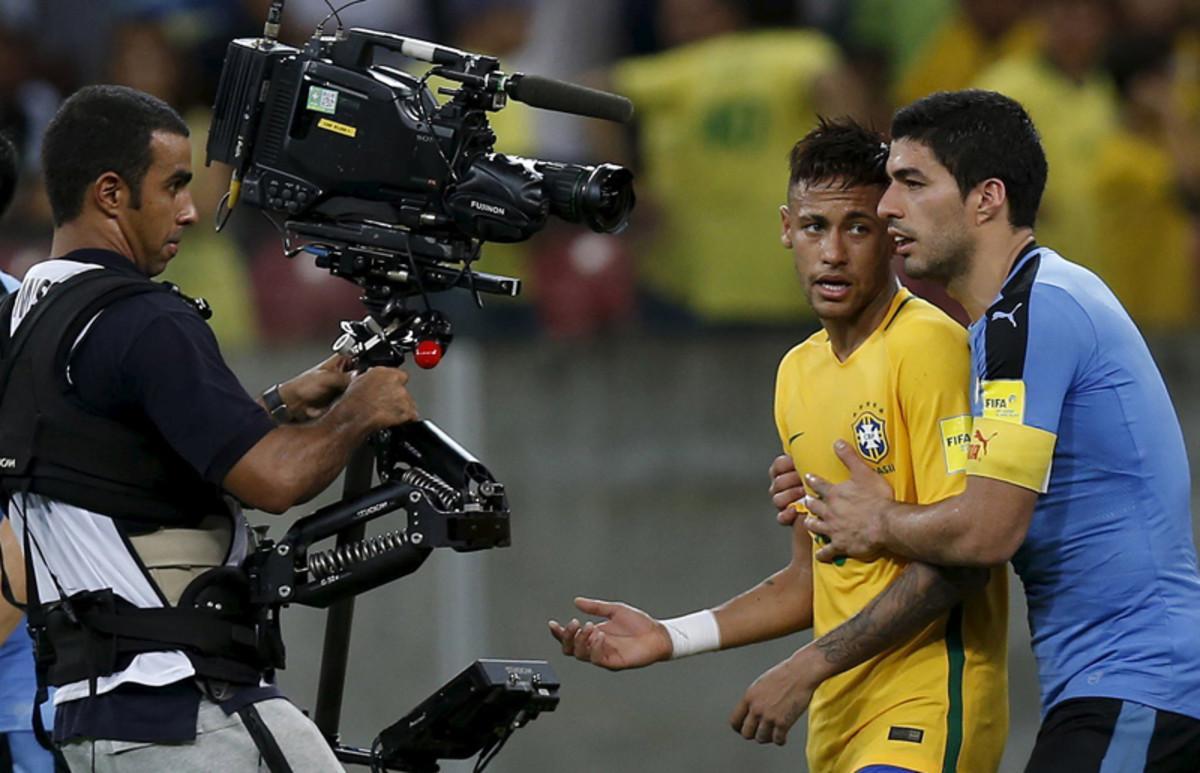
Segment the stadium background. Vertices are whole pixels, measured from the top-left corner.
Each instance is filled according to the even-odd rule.
[[[1200,450],[1200,348],[1197,344],[1197,207],[1200,191],[1200,4],[1193,0],[806,0],[721,3],[716,0],[372,0],[342,13],[346,24],[381,28],[499,55],[504,68],[606,85],[635,97],[640,123],[629,131],[513,106],[495,117],[500,149],[549,159],[629,162],[638,172],[639,205],[628,233],[612,238],[554,224],[527,244],[487,249],[481,268],[524,277],[526,297],[475,311],[465,298],[442,298],[460,333],[441,367],[412,379],[421,410],[473,450],[508,487],[513,513],[513,547],[474,555],[435,555],[418,574],[359,599],[343,723],[344,740],[361,745],[477,656],[547,658],[563,680],[561,707],[517,734],[492,767],[497,771],[803,771],[802,733],[782,749],[747,744],[726,727],[726,719],[749,682],[801,644],[805,637],[614,675],[562,658],[544,627],[547,617],[570,617],[574,594],[623,599],[659,615],[678,614],[726,599],[784,563],[789,545],[767,502],[765,467],[778,450],[770,410],[775,365],[783,352],[813,329],[775,230],[786,177],[786,150],[820,113],[849,113],[885,129],[892,108],[931,90],[982,84],[1026,103],[1044,136],[1052,173],[1038,231],[1042,241],[1104,275],[1143,328],[1167,377],[1193,456]],[[200,166],[213,89],[228,39],[259,34],[266,0],[0,0],[0,130],[15,138],[26,160],[19,198],[0,228],[0,265],[19,276],[48,250],[49,216],[37,175],[38,138],[63,96],[90,82],[124,82],[168,99],[194,126],[201,218],[166,277],[211,301],[223,349],[250,391],[322,358],[340,320],[361,316],[353,289],[301,260],[284,260],[272,228],[255,211],[240,211],[220,237],[209,226],[225,180]],[[1019,771],[1038,723],[1036,679],[1019,587],[1014,583],[1010,633],[1012,730],[1004,770]],[[313,705],[323,613],[298,608],[285,615],[291,664],[281,681],[298,705]],[[289,0],[285,40],[301,41],[327,11],[320,0]]]

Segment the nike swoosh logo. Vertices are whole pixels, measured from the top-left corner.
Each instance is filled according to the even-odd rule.
[[[791,436],[788,440],[788,445],[789,445],[801,436],[805,434],[803,431],[795,434]]]

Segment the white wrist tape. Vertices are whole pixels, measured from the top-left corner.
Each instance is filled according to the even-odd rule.
[[[719,627],[714,614],[709,609],[687,615],[661,621],[668,631],[673,647],[672,660],[696,654],[718,650],[720,646],[720,638]]]

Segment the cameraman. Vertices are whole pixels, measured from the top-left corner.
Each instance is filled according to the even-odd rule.
[[[336,357],[266,392],[260,404],[247,395],[224,362],[212,333],[190,301],[151,281],[178,253],[183,232],[197,217],[187,185],[192,175],[187,125],[173,109],[154,97],[121,86],[92,86],[67,99],[47,129],[41,160],[55,223],[51,259],[30,268],[0,332],[10,375],[0,387],[0,480],[10,498],[13,523],[33,571],[31,628],[44,623],[54,659],[41,667],[44,681],[57,685],[54,737],[74,771],[328,771],[341,769],[316,727],[261,677],[278,663],[260,618],[248,617],[244,578],[236,568],[247,551],[246,525],[236,501],[277,514],[314,496],[331,483],[369,433],[417,418],[402,370],[376,367],[352,377]]]

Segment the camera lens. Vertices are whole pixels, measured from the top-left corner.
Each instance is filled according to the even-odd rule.
[[[552,213],[566,221],[583,223],[596,232],[615,233],[624,229],[635,202],[631,173],[625,168],[611,164],[604,164],[596,167],[554,162],[537,162],[534,168],[543,175]]]

